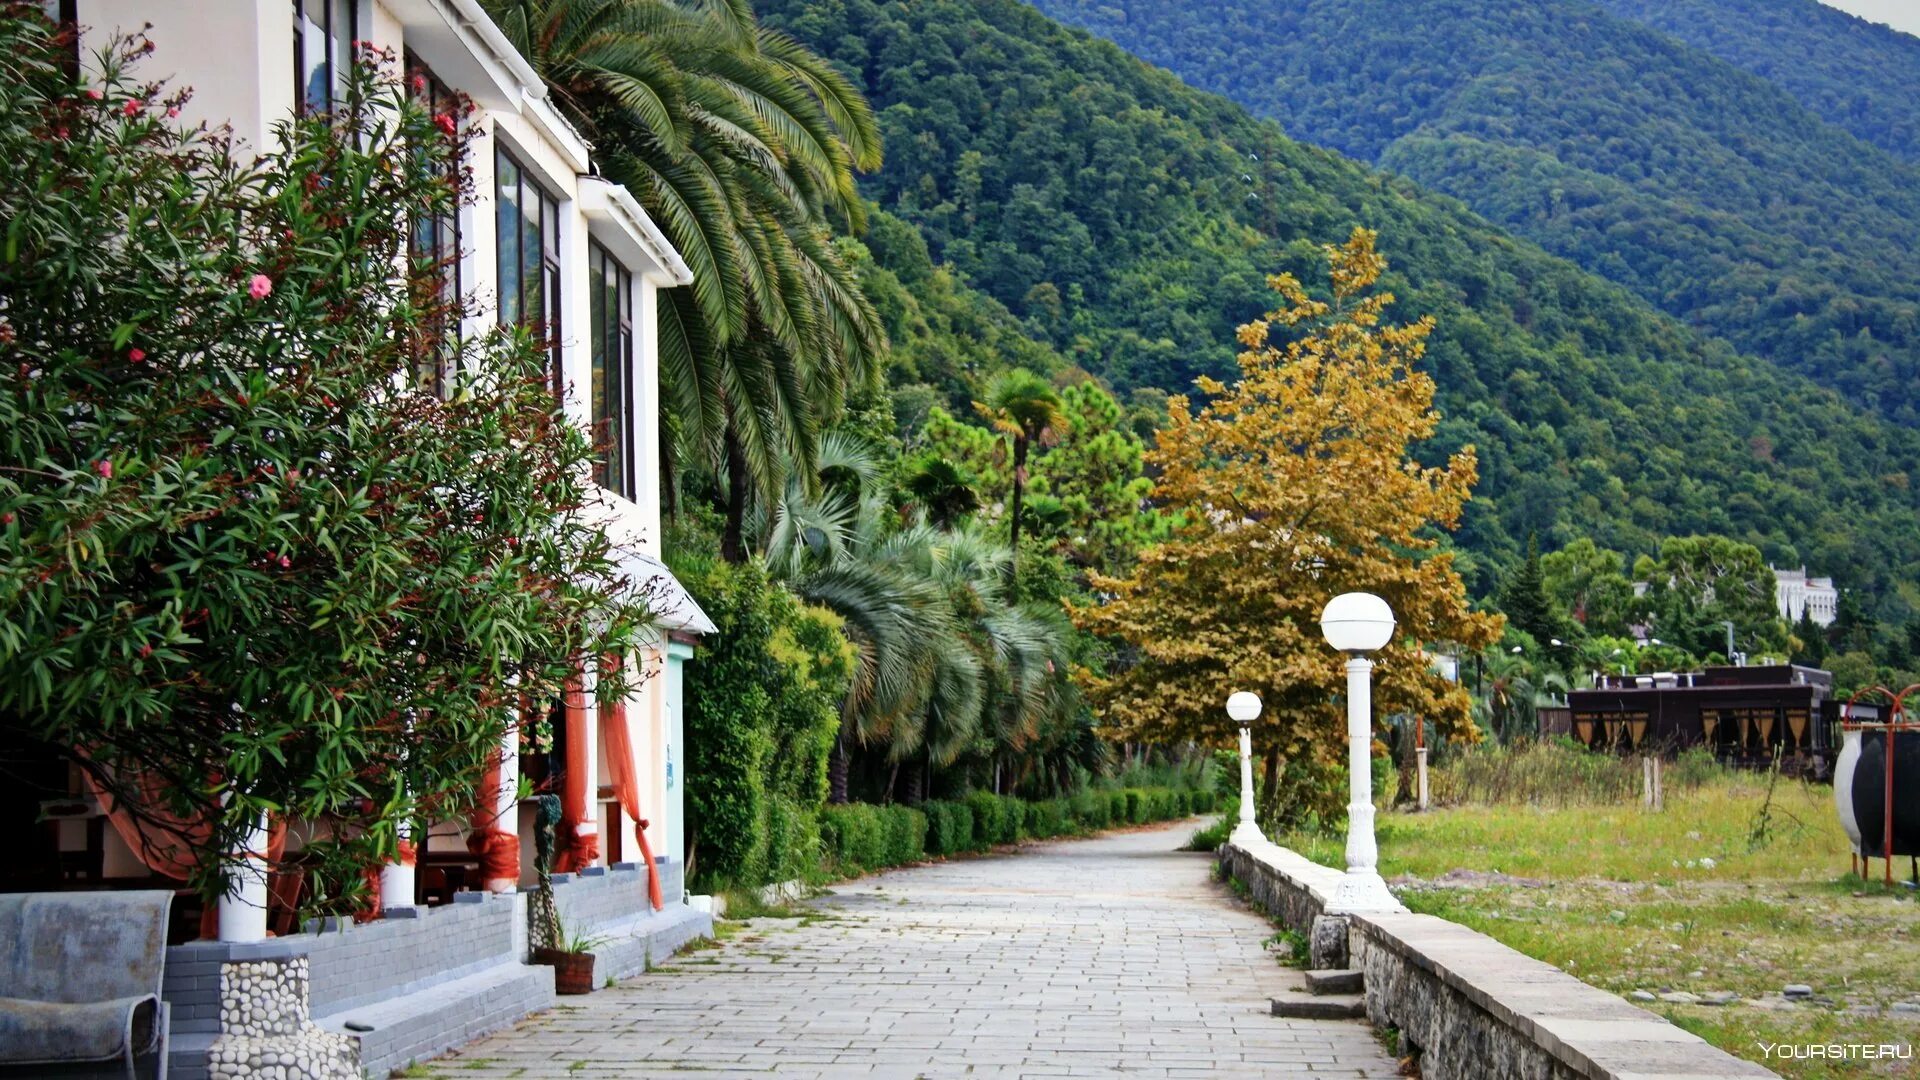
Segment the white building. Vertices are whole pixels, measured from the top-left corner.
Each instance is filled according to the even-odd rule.
[[[1804,613],[1816,626],[1829,627],[1835,621],[1838,593],[1830,577],[1810,578],[1804,566],[1796,570],[1773,569],[1776,579],[1776,600],[1780,617],[1790,622],[1799,622]]]
[[[684,754],[678,697],[693,640],[713,626],[661,563],[657,320],[659,290],[691,283],[687,266],[626,189],[593,175],[590,147],[557,111],[537,74],[473,0],[47,0],[48,13],[84,28],[83,57],[105,36],[147,25],[155,48],[139,75],[194,89],[180,122],[230,126],[241,147],[268,148],[275,124],[303,109],[326,108],[359,41],[403,57],[417,93],[466,95],[475,105],[469,160],[476,198],[436,229],[435,242],[458,254],[458,287],[478,300],[466,330],[477,334],[495,321],[563,328],[551,337],[554,363],[569,417],[614,444],[595,476],[605,493],[604,518],[634,571],[661,597],[662,636],[630,661],[653,673],[625,703],[626,738],[610,740],[590,694],[569,695],[560,738],[591,753],[567,756],[566,783],[585,794],[587,814],[563,823],[562,866],[578,875],[557,893],[570,930],[632,932],[638,947],[603,946],[600,978],[639,969],[660,945],[647,928],[688,909],[682,887]],[[525,944],[524,899],[511,896],[533,880],[531,807],[519,799],[521,769],[549,767],[516,743],[504,747],[497,786],[480,800],[493,806],[496,838],[482,820],[435,822],[413,865],[394,865],[382,873],[382,904],[390,918],[352,931],[382,934],[384,957],[350,958],[325,940],[279,926],[272,942],[263,886],[220,905],[220,944],[285,942],[312,958],[313,1010],[323,1027],[358,1034],[362,1064],[378,1073],[471,1036],[486,1017],[495,1027],[527,1011],[497,1004],[542,999],[509,965],[520,965]],[[57,841],[101,847],[90,856],[106,878],[118,867],[146,871],[112,832],[77,821]],[[493,941],[470,924],[475,919],[511,934],[512,953],[439,954],[438,936]],[[446,980],[469,981],[489,956],[502,959],[494,984],[472,992],[495,1007],[468,1007]],[[469,902],[496,896],[459,926],[415,909],[420,897],[451,912]],[[642,829],[614,790],[623,770],[635,778]],[[520,850],[519,866],[477,859],[491,838]],[[177,1048],[184,1016],[193,1035],[193,990],[174,1002]],[[174,1063],[190,1074],[205,1058],[190,1038]],[[667,909],[655,913],[647,901],[649,876],[660,886]],[[379,1019],[371,1028],[348,1023],[354,1008]]]

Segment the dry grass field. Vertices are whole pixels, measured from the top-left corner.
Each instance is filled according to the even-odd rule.
[[[1452,803],[1425,813],[1383,813],[1379,819],[1382,870],[1409,907],[1457,921],[1662,1014],[1729,1051],[1796,1078],[1920,1076],[1920,1048],[1905,1061],[1784,1060],[1766,1055],[1762,1044],[1891,1044],[1920,1047],[1920,904],[1907,886],[1864,882],[1848,873],[1848,849],[1826,786],[1724,770],[1698,759],[1669,766],[1664,811],[1640,808],[1638,765],[1549,746],[1465,753],[1433,777],[1433,789]],[[1296,833],[1275,838],[1321,863],[1340,865],[1343,842],[1338,834]],[[1812,999],[1789,1002],[1782,993],[1789,983],[1811,986]],[[1896,879],[1909,870],[1899,859]]]

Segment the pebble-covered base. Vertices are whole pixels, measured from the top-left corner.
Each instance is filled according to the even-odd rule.
[[[222,1036],[209,1047],[209,1076],[216,1080],[360,1080],[358,1042],[348,1036],[327,1031],[309,1023],[300,1034],[258,1038]]]
[[[309,1008],[309,969],[306,957],[224,964],[221,976],[221,1034],[208,1049],[209,1075],[216,1080],[356,1080],[360,1077],[358,1041],[347,1035],[327,1031],[311,1023]]]

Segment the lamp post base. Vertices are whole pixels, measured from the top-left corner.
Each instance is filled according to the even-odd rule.
[[[1266,843],[1267,839],[1255,823],[1248,821],[1240,821],[1232,831],[1229,837],[1229,842],[1234,846],[1244,850],[1250,842]]]
[[[1366,914],[1399,912],[1407,910],[1390,892],[1381,876],[1374,869],[1358,870],[1350,868],[1341,879],[1326,906],[1326,914]]]

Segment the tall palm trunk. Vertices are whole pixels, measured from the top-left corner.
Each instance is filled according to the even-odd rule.
[[[830,788],[829,802],[835,804],[846,804],[849,800],[849,758],[845,747],[844,736],[836,738],[828,763],[828,775]]]
[[[1011,509],[1011,527],[1009,573],[1017,582],[1017,569],[1026,467],[1030,442],[1023,436],[1016,436],[1014,440],[1013,453],[1014,464]]]
[[[745,562],[746,554],[744,531],[748,478],[743,449],[736,428],[729,422],[724,437],[727,478],[726,511],[721,547],[722,556],[728,563],[737,564]]]

